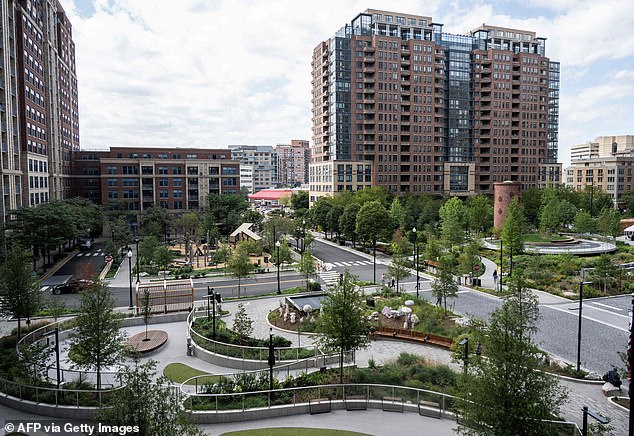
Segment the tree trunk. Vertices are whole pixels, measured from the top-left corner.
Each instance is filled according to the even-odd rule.
[[[343,384],[343,370],[344,352],[343,347],[341,347],[340,352],[340,359],[339,372],[340,384]]]
[[[21,336],[21,317],[19,316],[16,318],[18,319],[17,328],[18,341],[20,340]]]

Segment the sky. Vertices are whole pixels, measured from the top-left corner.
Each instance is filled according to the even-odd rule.
[[[593,140],[596,136],[634,134],[634,3],[630,0],[564,0],[480,1],[414,0],[388,1],[324,0],[317,2],[281,0],[59,0],[72,22],[76,52],[80,113],[80,138],[82,149],[106,149],[110,146],[189,147],[225,148],[230,144],[271,145],[289,143],[291,139],[311,139],[311,59],[313,49],[367,8],[430,16],[450,33],[464,34],[484,23],[536,32],[546,39],[546,55],[561,64],[560,122],[559,127],[559,162],[569,164],[569,146]]]

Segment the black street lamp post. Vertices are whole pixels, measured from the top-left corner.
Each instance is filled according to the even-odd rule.
[[[416,294],[417,300],[419,297],[420,284],[419,267],[419,257],[417,239],[417,231],[415,227],[413,229],[414,236],[415,252],[415,257],[416,279]]]
[[[133,310],[134,306],[133,307],[132,290],[132,264],[131,262],[133,254],[131,248],[128,247],[127,258],[128,256],[129,272],[129,310]]]
[[[277,256],[277,294],[281,294],[280,275],[280,268],[281,264],[280,257],[280,241],[276,241],[275,246],[276,246]]]
[[[210,316],[209,305],[209,301],[211,298],[212,308],[212,315],[211,313],[212,321],[212,337],[215,341],[216,337],[216,294],[213,287],[208,286],[207,289],[207,319],[209,320]]]
[[[52,332],[48,332],[42,335],[46,337],[54,334],[55,340],[54,348],[56,355],[56,380],[57,388],[59,391],[61,378],[60,373],[60,358],[59,335],[59,328],[57,325]],[[48,338],[47,341],[48,343]]]
[[[138,284],[140,281],[139,270],[140,272],[139,263],[139,238],[135,236],[134,240],[136,247],[136,277],[137,275],[136,283]]]
[[[503,242],[500,236],[500,269],[499,280],[500,288],[499,290],[501,294],[502,292],[502,284],[503,268],[502,264],[503,260]]]
[[[304,218],[302,222],[303,227],[302,236],[302,241],[301,252],[302,254],[305,250],[305,246],[306,230],[306,221]]]

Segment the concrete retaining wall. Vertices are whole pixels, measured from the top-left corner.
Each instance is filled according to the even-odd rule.
[[[55,418],[79,420],[92,420],[99,410],[99,408],[91,407],[57,406],[53,404],[40,403],[36,403],[32,401],[25,400],[21,400],[17,398],[8,396],[4,394],[0,394],[0,403],[11,408],[33,414]]]

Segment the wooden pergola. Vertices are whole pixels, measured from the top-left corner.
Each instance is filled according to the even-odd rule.
[[[144,293],[148,290],[150,294],[149,299],[149,304],[152,313],[164,313],[184,311],[190,311],[194,303],[194,289],[192,278],[180,280],[165,280],[154,282],[137,284],[136,295],[136,312],[139,314],[143,305],[143,299]]]

